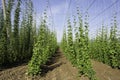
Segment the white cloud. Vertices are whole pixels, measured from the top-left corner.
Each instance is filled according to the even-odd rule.
[[[54,16],[58,14],[62,14],[65,13],[66,9],[66,5],[68,8],[68,3],[63,2],[63,3],[58,4],[60,5],[55,5],[51,6],[51,11],[53,16],[54,14]],[[48,14],[51,15],[50,10],[50,8],[48,8]]]

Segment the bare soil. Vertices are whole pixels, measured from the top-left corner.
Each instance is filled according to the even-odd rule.
[[[89,80],[88,78],[83,76],[81,77],[78,76],[78,69],[72,66],[72,65],[66,58],[63,53],[62,54],[60,50],[58,50],[55,55],[50,58],[50,59],[47,63],[47,64],[42,66],[42,73],[41,77],[40,75],[32,77],[31,76],[27,76],[26,72],[27,70],[27,64],[24,64],[19,66],[6,69],[5,69],[1,71],[0,72],[0,80]],[[97,78],[100,80],[120,80],[120,70],[116,69],[112,69],[111,67],[100,62],[94,61],[92,59],[92,64],[94,69],[96,73]]]

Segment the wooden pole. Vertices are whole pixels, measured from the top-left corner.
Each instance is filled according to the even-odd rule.
[[[2,0],[2,4],[3,10],[4,20],[6,20],[6,11],[5,0]]]

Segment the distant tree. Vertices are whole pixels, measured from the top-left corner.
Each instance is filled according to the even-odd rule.
[[[21,1],[19,0],[17,2],[16,10],[15,8],[14,22],[13,35],[13,43],[12,41],[13,47],[13,55],[14,61],[19,60],[19,54],[20,56],[19,51],[19,29],[20,15],[20,9]]]
[[[0,64],[1,66],[4,62],[5,64],[5,60],[7,53],[7,33],[6,20],[6,9],[5,4],[6,6],[5,1],[6,0],[2,0],[2,2],[3,10],[2,8],[3,12],[4,24],[0,26],[2,26],[2,27],[0,41]]]
[[[0,37],[1,39],[2,28],[3,30],[4,22],[3,11],[1,7],[0,8]]]

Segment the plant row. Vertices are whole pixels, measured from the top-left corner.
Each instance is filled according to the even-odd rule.
[[[40,25],[38,37],[36,42],[33,48],[33,54],[31,59],[29,63],[28,64],[28,75],[34,75],[41,74],[42,70],[41,67],[46,64],[46,63],[50,57],[54,54],[57,48],[57,41],[55,31],[52,31],[50,30],[48,24],[47,26],[47,22],[46,18],[44,19],[43,19]],[[44,14],[46,15],[46,11]]]
[[[36,32],[36,27],[37,26],[33,25],[34,20],[33,22],[33,4],[31,0],[26,1],[22,2],[21,0],[3,0],[5,4],[2,4],[3,7],[0,7],[0,66],[4,66],[26,61],[30,59],[32,55],[32,51],[35,40],[37,35]]]
[[[98,31],[96,36],[95,39],[91,40],[90,43],[91,58],[92,58],[99,61],[109,65],[114,68],[120,68],[120,35],[118,31],[118,27],[116,17],[116,15],[114,15],[113,21],[110,29],[108,31],[108,28],[103,25],[102,24],[102,28]]]
[[[90,59],[89,42],[88,33],[88,29],[89,25],[87,21],[88,17],[88,16],[86,13],[85,22],[83,22],[83,20],[78,10],[78,17],[77,19],[74,15],[73,20],[74,20],[73,25],[74,23],[73,28],[71,24],[73,23],[69,20],[71,19],[68,19],[67,24],[67,29],[64,29],[63,37],[61,42],[61,46],[62,50],[68,59],[73,65],[73,66],[77,67],[79,71],[79,75],[81,76],[83,75],[87,76],[90,80],[96,80],[95,73],[92,67],[91,61]]]

